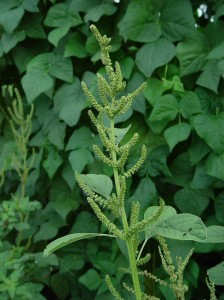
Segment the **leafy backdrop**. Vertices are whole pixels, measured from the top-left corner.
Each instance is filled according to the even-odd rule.
[[[35,105],[28,151],[31,160],[31,149],[35,148],[35,161],[29,174],[26,186],[27,197],[40,203],[41,207],[32,212],[29,218],[29,228],[23,232],[23,244],[31,237],[28,248],[19,256],[6,256],[7,251],[13,247],[17,236],[13,226],[0,244],[1,258],[11,264],[13,259],[18,259],[11,270],[0,260],[0,277],[3,282],[0,287],[3,299],[31,299],[29,283],[35,284],[36,299],[111,299],[103,279],[108,272],[117,284],[124,275],[116,271],[124,262],[122,245],[104,239],[83,241],[65,248],[44,260],[41,253],[48,242],[67,233],[86,232],[104,232],[86,202],[75,181],[73,171],[111,175],[111,170],[105,167],[94,155],[92,149],[93,142],[100,146],[100,141],[88,118],[87,110],[90,105],[82,92],[80,81],[85,81],[93,93],[97,96],[96,72],[101,72],[99,47],[88,26],[94,22],[102,33],[112,37],[112,59],[119,61],[124,77],[128,80],[127,91],[132,91],[144,81],[148,83],[143,95],[138,96],[131,109],[123,116],[116,120],[118,126],[125,127],[132,122],[128,135],[137,130],[142,138],[140,144],[146,143],[149,152],[146,162],[129,186],[127,193],[129,200],[137,199],[141,202],[142,212],[150,205],[155,205],[161,196],[168,205],[172,205],[180,212],[188,212],[200,216],[207,225],[224,225],[224,93],[224,5],[223,1],[149,0],[121,1],[117,4],[111,0],[70,0],[66,1],[46,0],[9,0],[0,2],[0,57],[1,87],[12,84],[18,88],[23,99],[24,110],[28,112],[31,104]],[[188,299],[208,298],[209,292],[205,284],[206,271],[224,260],[224,243],[212,244],[202,244],[195,242],[175,242],[167,240],[174,256],[184,255],[194,246],[195,252],[185,274],[190,289]],[[20,182],[11,158],[16,149],[10,127],[4,112],[12,102],[12,97],[5,92],[1,98],[0,125],[0,168],[5,177],[0,192],[1,207],[0,214],[7,213],[3,202],[12,203],[11,194],[19,190]],[[153,262],[148,269],[162,276],[156,245],[152,243],[149,247],[155,253]],[[224,300],[223,277],[216,293]],[[140,150],[139,144],[132,153],[129,163],[134,162]],[[161,298],[173,299],[164,288],[160,288]],[[148,290],[156,289],[149,279],[145,284]],[[6,291],[13,284],[16,288],[9,295]],[[25,256],[32,260],[32,264],[25,265]],[[18,275],[18,270],[23,269],[22,277]],[[10,210],[15,211],[10,203]]]

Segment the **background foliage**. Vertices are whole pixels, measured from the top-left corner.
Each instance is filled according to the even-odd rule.
[[[1,86],[14,84],[22,94],[25,116],[33,103],[32,131],[27,145],[27,162],[32,160],[32,148],[35,148],[35,159],[28,173],[25,196],[20,194],[22,184],[15,163],[21,151],[11,129],[7,107],[12,107],[12,93],[5,88],[1,98],[0,125],[0,154],[1,192],[0,221],[1,225],[0,260],[0,287],[1,299],[63,299],[112,299],[104,282],[105,273],[114,278],[114,284],[119,283],[126,276],[116,270],[127,263],[121,254],[124,250],[121,244],[104,239],[84,241],[67,247],[44,259],[41,253],[48,242],[67,233],[86,232],[106,232],[96,219],[75,182],[74,171],[112,175],[110,171],[93,155],[92,143],[100,145],[99,139],[88,118],[87,111],[89,104],[81,89],[80,81],[84,80],[93,92],[97,96],[96,72],[101,72],[99,47],[89,28],[90,23],[96,23],[99,30],[112,38],[112,59],[120,62],[124,76],[128,81],[127,91],[132,91],[146,80],[148,85],[143,95],[138,96],[131,109],[115,122],[124,128],[133,123],[128,135],[137,130],[142,138],[140,144],[146,143],[148,150],[148,157],[140,172],[129,185],[127,193],[128,202],[138,198],[142,207],[141,215],[149,205],[156,205],[159,197],[163,198],[167,205],[172,205],[180,212],[188,212],[200,216],[207,225],[224,225],[224,136],[223,132],[224,124],[224,1],[154,0],[139,0],[114,2],[110,0],[71,0],[67,1],[45,0],[9,0],[0,2],[0,58]],[[195,242],[180,242],[167,240],[173,256],[184,255],[194,246],[195,252],[185,274],[189,288],[188,299],[209,299],[209,294],[205,281],[207,270],[224,261],[224,243],[202,244]],[[155,255],[148,269],[166,279],[161,271],[156,242],[151,242],[148,250]],[[223,276],[216,288],[220,299],[224,299]],[[137,159],[140,149],[139,144],[130,156],[130,165]],[[161,299],[173,299],[165,288],[160,287]],[[156,288],[149,279],[144,285],[151,292]],[[219,268],[223,273],[223,263]]]

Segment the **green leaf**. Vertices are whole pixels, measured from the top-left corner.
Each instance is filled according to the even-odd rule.
[[[152,77],[152,78],[147,79],[147,85],[143,92],[144,95],[148,101],[152,106],[154,106],[158,98],[160,98],[162,95],[166,90],[163,85],[163,83],[162,81]]]
[[[157,3],[149,0],[140,0],[138,1],[134,1],[129,4],[124,16],[118,25],[119,30],[121,35],[123,36],[125,40],[129,39],[134,41],[141,42],[145,43],[154,41],[158,39],[161,35],[161,26],[159,23],[159,12]]]
[[[24,40],[26,35],[24,30],[20,30],[22,31],[15,31],[11,34],[6,33],[2,34],[1,42],[3,51],[7,54],[10,50],[14,48],[18,43]]]
[[[44,258],[42,252],[36,252],[38,253],[33,253],[32,256],[35,260],[35,261],[39,267],[45,267],[54,266],[58,266],[59,262],[58,264],[58,260],[57,258],[54,254],[50,254],[49,256]]]
[[[164,237],[174,239],[181,240],[204,241],[207,237],[207,231],[205,226],[201,219],[197,216],[186,213],[177,214],[167,218],[163,218],[163,220],[154,226],[154,223],[150,224],[150,227],[147,228],[146,233],[146,238],[150,237],[154,235],[158,234]],[[148,228],[150,230],[148,235]]]
[[[196,93],[190,91],[186,91],[180,101],[180,110],[181,114],[184,118],[188,119],[193,115],[199,113],[203,112],[202,111],[201,105],[198,97]]]
[[[7,33],[11,34],[18,26],[24,14],[24,10],[21,6],[16,8],[15,8],[8,11],[0,14],[0,24]]]
[[[217,219],[220,223],[224,224],[224,192],[221,192],[215,200],[215,214]]]
[[[93,143],[94,139],[94,135],[90,130],[89,128],[85,127],[81,127],[73,132],[73,133],[70,137],[65,149],[66,151],[71,150],[73,150],[81,148],[92,148]]]
[[[51,27],[64,27],[62,26],[74,27],[79,25],[83,23],[81,18],[78,12],[74,10],[70,10],[68,3],[60,3],[52,6],[48,11],[47,16],[44,22],[45,25]]]
[[[32,18],[28,18],[30,17],[24,19],[23,22],[23,27],[25,30],[27,38],[28,37],[35,39],[46,39],[46,34],[42,25],[42,22],[43,20],[41,15],[37,15],[36,17],[31,19]],[[39,50],[38,52],[35,53],[39,53]]]
[[[208,59],[211,60],[209,59],[222,60],[220,59],[224,58],[224,42],[221,42],[220,44],[210,51],[208,55],[207,54],[207,59]]]
[[[94,135],[93,134],[88,127],[81,127],[73,132],[69,139],[65,149],[66,151],[71,150],[73,150],[81,148],[92,148],[93,143],[94,139]]]
[[[41,71],[37,70],[35,71],[29,72],[24,75],[22,79],[22,85],[25,92],[28,103],[32,103],[40,94],[49,90],[53,85],[53,81],[51,77],[47,74]]]
[[[109,16],[114,14],[116,12],[117,8],[111,3],[102,3],[98,5],[97,5],[92,8],[90,8],[87,12],[84,17],[84,21],[86,22],[90,21],[94,22],[98,22],[102,16],[107,15]]]
[[[87,174],[85,175],[80,175],[85,184],[92,190],[97,193],[107,198],[109,198],[111,192],[113,187],[113,185],[112,181],[108,176],[100,174],[101,175],[93,174]]]
[[[214,226],[211,226],[207,227],[207,239],[202,243],[224,243],[224,226],[212,225]]]
[[[128,202],[130,203],[133,201],[139,201],[140,205],[140,208],[139,219],[142,219],[144,213],[149,206],[150,205],[157,199],[157,191],[154,182],[148,177],[146,178],[141,179],[133,195],[129,198]]]
[[[55,55],[52,53],[45,53],[37,56],[30,61],[27,67],[27,71],[30,72],[38,70],[53,76],[57,78],[68,82],[72,82],[73,80],[73,73],[72,69],[73,69],[71,60],[68,58],[63,58],[63,57],[59,55]]]
[[[182,153],[178,156],[174,160],[169,166],[171,174],[172,174],[166,181],[175,185],[181,186],[182,187],[186,187],[184,186],[189,185],[192,180],[192,178],[194,174],[194,167],[191,166],[190,159],[188,152],[183,152],[185,153]]]
[[[87,232],[90,233],[94,233],[99,231],[99,223],[96,217],[92,213],[85,211],[81,211],[77,216],[75,221],[70,231],[70,233],[83,233]]]
[[[204,161],[200,162],[199,162],[196,167],[195,173],[190,186],[195,190],[199,189],[206,189],[208,188],[212,185],[215,180],[210,176],[206,174],[206,170]]]
[[[39,2],[38,0],[23,0],[22,5],[22,6],[26,11],[31,12],[39,12],[38,6]]]
[[[54,175],[59,167],[63,162],[63,160],[60,155],[59,155],[57,151],[53,150],[51,150],[48,154],[47,158],[43,161],[43,166],[47,173],[50,179],[52,179]]]
[[[86,106],[86,97],[84,97],[79,79],[76,76],[72,84],[65,84],[60,87],[57,91],[54,98],[54,104],[55,112],[59,113],[60,118],[68,125],[72,127],[72,126],[76,125],[79,120],[82,111]]]
[[[195,165],[196,164],[204,158],[211,150],[207,144],[204,141],[197,137],[193,136],[192,143],[192,144],[188,151],[189,152],[190,160],[191,165]]]
[[[162,174],[168,177],[172,176],[169,169],[167,165],[167,158],[170,153],[169,152],[169,148],[165,145],[160,145],[156,147],[151,151],[150,152],[148,158],[146,162],[146,174],[148,174],[153,177]]]
[[[91,164],[93,161],[94,160],[92,155],[90,151],[87,149],[76,149],[78,150],[74,150],[69,154],[69,158],[68,158],[73,170],[73,171],[82,172],[86,165]]]
[[[62,176],[65,181],[71,190],[73,190],[75,185],[76,180],[75,182],[74,172],[70,164],[71,163],[66,162],[63,167],[62,172]]]
[[[157,100],[149,118],[149,121],[153,121],[152,122],[156,121],[160,121],[165,120],[170,121],[175,119],[178,113],[179,107],[178,101],[177,100],[174,96],[170,94],[169,96],[168,94],[163,96],[162,96],[159,98]]]
[[[194,190],[187,187],[184,187],[184,188],[176,192],[174,197],[174,201],[177,207],[183,212],[195,214],[195,215],[200,216],[207,207],[209,203],[209,198],[210,194],[205,191],[198,190]]]
[[[177,56],[180,62],[180,75],[183,76],[194,73],[199,71],[203,68],[208,51],[208,44],[206,36],[201,33],[197,30],[194,34],[190,35],[185,39],[178,44],[177,49]]]
[[[87,56],[87,52],[85,46],[85,39],[84,35],[83,35],[77,31],[70,35],[69,34],[69,38],[65,46],[64,58],[65,57],[70,57],[75,56],[73,57],[83,58]]]
[[[79,282],[83,284],[88,290],[92,291],[97,290],[97,289],[100,285],[102,280],[98,273],[95,269],[90,269],[84,274],[80,277],[79,278]]]
[[[139,87],[145,80],[144,76],[139,72],[134,72],[127,84],[126,92],[130,92],[131,93]],[[140,93],[140,94],[136,96],[134,101],[133,102],[131,107],[132,109],[141,113],[144,115],[145,115],[146,110],[145,99],[142,93]],[[121,115],[120,117],[122,117]]]
[[[216,154],[217,153],[212,152],[209,156],[206,163],[206,170],[208,175],[215,177],[221,180],[224,180],[224,153],[220,155]]]
[[[176,216],[177,214],[176,210],[173,207],[169,206],[165,206],[162,212],[158,218],[157,219],[157,220],[150,224],[149,224],[145,230],[145,238],[146,240],[150,238],[156,234],[156,230],[159,225],[165,220],[173,216]],[[145,211],[144,218],[145,219],[151,218],[154,214],[155,215],[159,208],[159,206],[151,206]]]
[[[141,47],[138,51],[136,55],[136,63],[139,69],[146,77],[150,77],[155,69],[165,64],[166,64],[175,56],[176,52],[175,47],[170,41],[165,39],[166,38],[162,38],[160,39],[155,41],[147,44]]]
[[[222,60],[218,62],[217,66],[217,70],[218,74],[219,74],[223,77],[221,78],[224,78],[224,60]]]
[[[94,233],[76,233],[74,234],[70,234],[63,237],[59,238],[48,244],[44,251],[44,256],[48,256],[49,254],[54,252],[59,249],[74,242],[84,239],[85,239],[102,236],[110,237],[114,237],[113,235]]]
[[[209,280],[215,284],[216,285],[222,285],[223,287],[224,283],[224,262],[222,262],[217,265],[207,270],[209,271],[207,271],[209,278]]]
[[[169,146],[171,152],[175,146],[180,142],[185,140],[190,136],[191,128],[189,124],[185,123],[180,123],[175,125],[174,125],[165,130],[164,135],[164,136]]]
[[[60,227],[66,225],[65,223],[58,215],[54,214],[55,215],[50,215],[49,220],[41,224],[40,228],[34,236],[34,241],[35,243],[39,241],[48,240],[54,238],[57,234]]]
[[[69,30],[69,26],[64,26],[54,29],[49,33],[48,38],[49,42],[51,43],[56,47],[57,47],[58,43],[61,39],[63,37],[67,34]]]
[[[62,57],[61,55],[53,55],[50,60],[49,63],[49,74],[61,80],[71,83],[73,80],[73,68],[71,59]]]
[[[160,22],[162,26],[163,36],[172,41],[183,40],[187,35],[188,37],[195,28],[195,20],[193,12],[191,2],[184,0],[174,1],[176,0],[167,0],[163,2],[161,12]]]
[[[195,118],[194,122],[194,126],[197,133],[217,154],[221,154],[224,153],[224,134],[223,130],[224,126],[224,114],[219,114],[218,116],[212,115],[200,115]]]
[[[18,46],[13,50],[12,54],[14,62],[20,73],[21,74],[25,72],[26,70],[27,65],[29,62],[35,55],[34,51],[30,49],[19,46]]]
[[[115,144],[118,145],[119,145],[119,144],[122,140],[130,128],[131,127],[131,123],[128,127],[124,128],[116,128],[114,129],[115,137]]]
[[[215,92],[216,94],[218,91],[218,87],[220,79],[220,75],[221,75],[220,71],[218,67],[218,60],[210,60],[212,61],[208,61],[203,69],[205,69],[199,77],[196,83],[201,86],[205,87]]]
[[[79,199],[77,196],[77,190],[71,191],[71,190],[66,183],[62,180],[58,180],[53,184],[52,184],[49,195],[49,198],[51,202],[51,206],[58,214],[59,215],[65,220],[68,214],[73,211],[77,209],[79,206]],[[74,172],[73,175],[74,177]]]
[[[51,110],[47,111],[47,112],[45,117],[43,129],[45,134],[47,134],[50,142],[54,145],[60,150],[62,150],[64,147],[64,143],[66,124],[62,123],[56,114]]]
[[[135,63],[132,57],[128,56],[129,57],[126,57],[119,61],[119,62],[121,69],[122,74],[124,78],[129,79],[130,77],[135,64]]]

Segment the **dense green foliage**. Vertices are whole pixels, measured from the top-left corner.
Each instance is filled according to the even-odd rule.
[[[194,253],[185,271],[185,279],[189,289],[186,299],[209,299],[210,292],[206,285],[206,273],[209,268],[209,277],[216,285],[216,293],[219,299],[224,299],[224,231],[219,230],[224,224],[224,96],[223,91],[224,79],[224,1],[207,1],[169,0],[139,0],[114,2],[98,0],[85,1],[81,0],[58,1],[36,0],[9,0],[0,2],[0,22],[1,30],[0,51],[1,81],[2,91],[0,117],[0,193],[0,299],[97,299],[113,299],[107,289],[104,277],[109,273],[115,286],[124,281],[129,283],[129,276],[117,270],[127,264],[124,246],[115,240],[104,237],[80,241],[58,250],[57,255],[52,254],[44,259],[42,253],[47,243],[66,234],[106,232],[105,227],[100,225],[75,181],[74,172],[112,175],[112,170],[104,165],[93,152],[92,144],[102,146],[97,132],[90,122],[87,111],[90,106],[81,88],[80,81],[84,80],[92,93],[98,97],[96,72],[105,73],[101,68],[99,47],[93,35],[89,30],[89,25],[95,22],[100,31],[112,37],[112,60],[119,61],[123,75],[128,82],[126,92],[131,92],[144,82],[148,83],[147,88],[137,97],[132,106],[122,117],[117,117],[115,126],[125,128],[132,123],[124,139],[128,140],[137,131],[141,139],[130,154],[128,165],[133,165],[138,158],[143,144],[147,145],[148,153],[147,158],[139,173],[129,180],[126,191],[129,202],[137,200],[141,203],[140,214],[142,218],[147,207],[157,205],[161,196],[167,205],[173,206],[179,213],[191,213],[201,218],[208,227],[214,225],[210,243],[166,239],[172,256],[184,256],[194,247]],[[151,240],[144,248],[154,256],[146,268],[166,281],[168,276],[162,271],[156,240]],[[147,291],[158,295],[163,299],[174,299],[166,287],[156,285],[149,277],[144,283]],[[22,101],[16,89],[14,97],[12,89],[4,86],[12,84],[17,88],[22,96]],[[131,299],[129,292],[123,298]]]

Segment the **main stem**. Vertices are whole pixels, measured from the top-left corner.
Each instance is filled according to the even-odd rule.
[[[138,273],[136,261],[135,249],[134,248],[132,239],[128,240],[126,240],[126,244],[127,246],[129,259],[132,278],[136,299],[137,300],[141,300],[142,296]],[[115,184],[117,196],[119,199],[120,193],[120,185],[118,169],[115,166],[113,169]],[[123,227],[125,232],[127,232],[129,228],[129,227],[126,214],[125,209],[126,208],[122,207],[122,215],[121,215]],[[115,120],[111,119],[111,141],[114,147],[113,148],[115,148],[115,140],[114,125],[114,121]],[[111,151],[112,159],[115,165],[116,165],[117,161],[116,151],[113,149]]]

